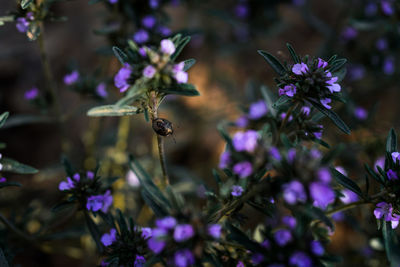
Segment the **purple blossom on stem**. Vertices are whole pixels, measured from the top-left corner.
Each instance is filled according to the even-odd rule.
[[[208,229],[207,230],[209,235],[214,238],[217,239],[219,239],[221,236],[222,226],[219,224],[210,224],[212,225],[208,225]]]
[[[228,151],[226,151],[222,153],[220,157],[220,161],[218,167],[221,169],[227,168],[228,166],[231,162],[231,153]]]
[[[142,57],[146,57],[147,53],[146,48],[144,47],[140,47],[138,51],[138,52]]]
[[[235,16],[241,19],[247,18],[249,14],[249,10],[247,4],[243,3],[240,3],[236,5],[234,9]]]
[[[136,255],[136,256],[135,260],[134,265],[133,267],[144,267],[146,263],[146,261],[144,257],[140,255]]]
[[[291,266],[304,267],[313,267],[312,260],[308,255],[303,252],[302,252],[299,251],[292,254],[289,260],[289,262]]]
[[[290,216],[284,216],[282,219],[283,224],[284,224],[290,228],[290,229],[294,229],[295,228],[297,224],[297,220],[294,217]]]
[[[159,0],[149,0],[149,6],[153,9],[155,9],[159,7]]]
[[[320,68],[324,68],[328,66],[328,62],[327,62],[320,58],[318,58],[318,62],[317,67]]]
[[[361,107],[356,107],[354,111],[354,115],[357,119],[362,120],[363,120],[367,119],[368,115],[368,114],[367,110]]]
[[[168,27],[164,26],[159,26],[157,29],[157,30],[161,35],[165,37],[171,35],[172,31]]]
[[[318,256],[322,256],[324,254],[325,250],[321,242],[317,241],[318,240],[313,240],[310,245],[311,247],[311,251],[312,251],[314,255]]]
[[[311,108],[307,106],[303,106],[301,109],[301,113],[305,114],[303,115],[309,116],[311,111]]]
[[[160,44],[160,48],[161,52],[168,55],[172,55],[175,51],[176,49],[174,44],[171,40],[167,39],[163,39]]]
[[[167,230],[163,229],[155,228],[157,229],[153,229],[152,234],[152,236],[147,242],[149,249],[155,253],[155,254],[159,254],[164,249],[166,245],[166,241],[164,239],[167,235]]]
[[[376,208],[374,210],[374,215],[376,218],[377,219],[384,219],[384,221],[391,221],[391,224],[393,229],[397,227],[399,223],[400,216],[396,214],[392,214],[393,212],[393,208],[391,204],[389,203],[383,202],[379,202],[381,203],[376,204]]]
[[[274,238],[277,244],[282,247],[289,243],[291,240],[292,242],[292,235],[290,231],[286,229],[280,229],[274,233]]]
[[[295,85],[291,84],[287,85],[285,85],[283,89],[281,88],[279,88],[279,92],[278,90],[280,96],[285,95],[289,97],[293,97],[296,94],[297,88]]]
[[[248,117],[251,119],[256,120],[262,117],[268,112],[268,108],[264,101],[262,100],[260,100],[250,105]]]
[[[233,184],[232,189],[231,195],[237,197],[242,195],[243,191],[244,191],[242,187],[238,185],[234,185]]]
[[[86,177],[91,180],[93,180],[94,176],[95,176],[94,172],[91,171],[87,171],[86,173]]]
[[[384,38],[379,38],[376,42],[375,44],[377,49],[380,51],[386,50],[388,46],[387,40]]]
[[[395,171],[394,171],[391,169],[389,169],[386,173],[388,180],[398,180],[398,176]]]
[[[108,92],[106,90],[106,84],[102,82],[101,84],[100,82],[96,88],[96,94],[102,98],[106,98],[108,96]]]
[[[362,79],[365,75],[365,68],[363,65],[357,64],[353,64],[348,66],[348,72],[347,76],[349,80],[353,81],[357,81]]]
[[[174,228],[177,223],[176,219],[173,217],[169,216],[161,219],[157,219],[156,222],[156,226],[159,228],[167,230]]]
[[[64,76],[64,83],[67,85],[71,85],[77,82],[79,78],[80,75],[79,74],[77,70],[75,70],[70,73]]]
[[[252,165],[251,162],[247,161],[243,161],[245,162],[240,162],[235,164],[233,167],[233,172],[239,176],[239,178],[245,178],[251,175],[253,171]]]
[[[137,43],[140,44],[142,44],[148,41],[150,37],[147,31],[143,29],[139,29],[133,36],[133,40]]]
[[[248,118],[245,116],[240,116],[236,121],[235,123],[237,127],[243,128],[247,127],[247,126],[249,122]]]
[[[292,72],[297,75],[302,75],[307,73],[309,69],[307,65],[308,64],[306,64],[302,62],[300,63],[294,64],[292,68]]]
[[[322,167],[324,168],[320,168],[317,172],[317,176],[318,180],[319,180],[324,183],[329,183],[331,180],[332,179],[330,170],[328,168]]]
[[[391,1],[385,0],[381,0],[381,7],[382,11],[385,15],[390,16],[394,14],[394,9],[392,5]]]
[[[179,267],[186,267],[191,266],[195,263],[195,259],[193,253],[188,249],[184,249],[177,251],[174,256],[174,261],[176,266]]]
[[[183,61],[179,63],[175,65],[174,64],[173,71],[173,75],[177,83],[187,83],[188,79],[188,75],[187,72],[184,71],[184,65],[185,65]]]
[[[112,228],[109,233],[107,233],[103,234],[101,238],[101,242],[102,242],[104,246],[109,246],[114,242],[116,241],[117,235],[116,237],[117,232],[116,229]]]
[[[299,181],[295,180],[290,182],[283,185],[283,197],[284,199],[287,203],[292,205],[297,203],[298,202],[305,203],[307,199],[307,196],[303,186]]]
[[[143,70],[143,76],[150,79],[153,78],[157,71],[152,65],[150,65],[146,66]]]
[[[335,201],[335,194],[331,187],[328,185],[324,183],[318,182],[314,182],[310,184],[309,188],[311,197],[314,201],[313,205],[322,209],[326,209],[327,206]]]
[[[373,2],[369,2],[365,7],[364,11],[366,16],[373,16],[377,13],[377,9],[378,9],[376,4]]]
[[[29,23],[26,18],[22,17],[18,18],[17,19],[16,27],[19,32],[23,33],[28,31],[29,27]]]
[[[353,202],[358,201],[359,198],[357,194],[352,191],[348,189],[343,189],[341,193],[342,193],[343,196],[340,197],[340,199],[344,204],[348,204]]]
[[[327,72],[326,75],[326,77],[331,78],[325,82],[329,85],[327,87],[331,93],[338,92],[342,91],[341,90],[341,86],[337,83],[338,79],[338,77],[332,76],[333,75],[329,72]]]
[[[269,151],[268,151],[270,156],[277,161],[281,161],[282,158],[280,153],[277,147],[273,146],[272,145],[269,149]]]
[[[253,130],[249,130],[245,132],[238,132],[234,135],[232,140],[235,150],[239,152],[243,151],[252,152],[256,149],[259,137],[259,135],[257,131]]]
[[[67,181],[64,181],[60,182],[59,187],[58,187],[60,191],[72,190],[70,189],[75,188],[75,184],[74,183],[70,177],[67,177]]]
[[[291,164],[293,163],[296,157],[296,149],[294,148],[290,148],[287,153],[287,161]]]
[[[395,163],[398,161],[400,161],[400,153],[398,152],[393,152],[391,153],[392,159],[394,162]]]
[[[8,180],[4,177],[1,177],[0,179],[0,183],[4,183]]]
[[[242,261],[238,261],[237,265],[235,266],[238,267],[245,267],[244,263]]]
[[[251,257],[251,261],[253,265],[257,265],[261,264],[264,260],[264,255],[260,253],[254,253]]]
[[[25,99],[29,100],[33,100],[37,98],[39,95],[39,91],[37,87],[32,87],[32,88],[26,91],[24,95]]]
[[[383,72],[387,75],[392,75],[395,71],[395,59],[393,57],[389,56],[385,58],[383,64]]]
[[[155,17],[151,15],[146,15],[148,16],[143,17],[141,21],[142,25],[146,28],[150,29],[154,27],[156,23],[156,19]]]
[[[141,228],[141,236],[143,239],[147,239],[152,237],[152,229],[148,227],[145,227]]]
[[[341,34],[341,36],[345,41],[349,41],[355,39],[357,37],[358,33],[356,29],[350,26],[346,26],[348,27],[345,27]]]
[[[97,195],[88,197],[86,206],[87,210],[91,210],[94,212],[101,210],[104,213],[106,213],[111,205],[113,201],[113,198],[111,194],[110,190],[107,190],[104,195]]]
[[[174,236],[175,241],[179,242],[183,242],[189,239],[194,236],[194,230],[191,224],[183,224],[181,225],[177,225],[175,228],[173,236]]]
[[[325,99],[321,99],[320,101],[323,106],[327,109],[331,109],[331,106],[328,104],[331,103],[331,99],[329,98],[323,98]]]
[[[128,79],[130,78],[132,71],[132,69],[129,64],[124,64],[124,65],[118,72],[114,77],[114,83],[116,87],[120,89],[120,92],[125,92],[130,86],[130,84],[128,84]]]

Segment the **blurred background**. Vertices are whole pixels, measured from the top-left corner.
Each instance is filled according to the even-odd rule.
[[[41,59],[40,41],[30,41],[27,35],[18,31],[14,21],[0,27],[0,112],[10,111],[10,118],[0,133],[0,140],[8,145],[1,153],[40,170],[36,175],[8,175],[7,179],[20,182],[24,186],[0,191],[0,209],[9,217],[14,217],[18,226],[33,234],[41,229],[47,220],[60,221],[56,228],[69,234],[67,241],[55,241],[40,246],[24,244],[24,251],[15,240],[15,264],[21,266],[94,266],[97,262],[95,247],[89,235],[81,235],[79,217],[66,223],[49,211],[62,197],[57,184],[66,177],[61,162],[62,157],[67,157],[77,170],[92,170],[100,162],[102,176],[121,178],[114,184],[114,205],[133,216],[139,224],[145,224],[152,215],[142,207],[143,202],[138,191],[138,180],[127,168],[127,154],[133,154],[156,176],[160,174],[153,132],[150,126],[141,115],[117,118],[88,118],[85,113],[93,106],[115,102],[121,95],[113,84],[113,77],[121,66],[110,49],[114,45],[123,46],[125,38],[135,38],[135,33],[142,28],[141,19],[150,14],[156,17],[159,24],[171,31],[160,34],[151,33],[149,44],[156,43],[162,38],[178,32],[192,36],[192,40],[181,55],[181,59],[194,58],[197,62],[189,73],[189,80],[202,94],[198,97],[168,97],[162,106],[159,114],[174,124],[175,136],[166,138],[167,160],[173,183],[180,185],[182,192],[196,192],[201,199],[201,184],[213,185],[211,170],[217,166],[224,143],[217,130],[217,125],[224,121],[235,121],[245,107],[261,98],[260,85],[266,85],[277,92],[273,79],[274,73],[258,53],[258,49],[266,50],[283,61],[291,61],[285,43],[290,43],[300,55],[312,55],[326,59],[335,54],[348,59],[346,79],[342,82],[343,93],[348,97],[348,102],[334,107],[352,129],[351,136],[344,136],[332,125],[324,131],[324,139],[333,144],[343,143],[345,147],[337,162],[353,178],[363,185],[363,161],[372,164],[383,155],[384,140],[390,128],[400,129],[399,106],[400,9],[398,1],[382,0],[329,0],[323,1],[291,0],[161,1],[155,9],[149,1],[122,0],[114,4],[107,1],[56,1],[49,10],[59,21],[45,20],[41,35],[54,78],[63,124],[55,123],[53,110],[47,106],[45,93],[46,84]],[[369,208],[365,207],[343,215],[332,238],[332,252],[342,255],[346,259],[341,266],[380,266],[385,254],[373,238],[379,236]],[[25,13],[14,0],[2,0],[0,4],[0,16],[11,14],[22,17]],[[78,82],[69,86],[64,83],[64,76],[76,70],[79,74]],[[35,87],[39,89],[38,97],[30,98],[25,94]],[[106,94],[96,92],[97,84],[104,82]],[[365,216],[361,225],[357,223],[353,216]],[[6,230],[0,233],[0,246],[6,237]]]

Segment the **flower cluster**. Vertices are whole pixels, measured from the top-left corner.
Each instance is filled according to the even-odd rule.
[[[221,236],[222,228],[220,224],[198,225],[186,223],[181,223],[173,217],[169,216],[156,220],[156,227],[152,229],[152,235],[147,241],[149,250],[158,255],[164,253],[167,255],[173,255],[172,258],[167,259],[171,265],[179,267],[186,267],[194,265],[196,262],[196,258],[201,254],[198,250],[199,246],[204,246],[204,241],[211,240],[218,240]],[[197,248],[196,250],[192,250],[191,248]]]
[[[34,21],[35,18],[34,17],[33,12],[28,12],[25,17],[18,17],[16,20],[16,27],[18,31],[22,33],[26,33],[29,29],[29,27],[32,21]]]

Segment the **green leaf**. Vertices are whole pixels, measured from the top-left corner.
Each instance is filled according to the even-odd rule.
[[[322,113],[332,120],[333,123],[342,131],[347,134],[350,134],[350,130],[349,128],[337,114],[331,110],[326,109],[326,108],[319,103],[312,99],[308,99],[308,101]]]
[[[27,9],[29,6],[33,1],[34,0],[21,0],[21,8],[23,9]]]
[[[346,188],[352,191],[362,198],[364,198],[364,197],[360,188],[356,183],[349,178],[344,175],[338,171],[334,168],[330,168],[333,175],[337,182]]]
[[[286,45],[290,53],[292,58],[295,63],[300,63],[300,60],[292,46],[288,43]]]
[[[5,112],[1,114],[0,117],[0,128],[4,125],[6,121],[9,116],[9,112]]]
[[[165,88],[158,90],[161,92],[167,94],[171,94],[187,96],[199,96],[200,94],[196,89],[194,85],[190,84],[177,84],[170,88]]]
[[[196,62],[196,60],[194,59],[188,59],[184,61],[184,66],[183,71],[186,71],[190,69]]]
[[[308,212],[312,217],[317,219],[323,222],[333,231],[334,231],[335,227],[330,218],[325,215],[324,211],[323,211],[320,209],[313,206],[311,206]]]
[[[4,22],[13,22],[14,20],[14,16],[0,16],[0,26],[2,26],[6,23]]]
[[[266,103],[269,110],[270,113],[271,111],[272,116],[274,116],[276,115],[276,111],[274,107],[273,109],[273,102],[272,97],[268,88],[268,87],[263,85],[260,89],[263,97]]]
[[[279,60],[267,52],[260,50],[258,50],[258,53],[262,56],[263,56],[266,61],[279,76],[283,76],[286,72],[286,70],[284,66],[278,61]]]
[[[384,220],[382,228],[382,233],[384,241],[385,249],[387,257],[390,263],[390,267],[396,267],[400,266],[400,251],[399,242],[396,234],[392,228],[391,227],[391,222],[385,222]]]
[[[6,187],[12,186],[21,187],[22,185],[20,183],[16,182],[3,182],[1,183],[0,184],[0,189]]]
[[[289,96],[284,95],[282,96],[273,104],[273,108],[275,109],[279,109],[284,105],[291,101],[291,98],[287,97]]]
[[[333,64],[332,62],[330,69],[329,67],[330,72],[334,73],[335,72],[339,70],[346,64],[347,60],[345,59],[338,59],[334,61],[333,60]]]
[[[105,106],[100,106],[90,109],[87,113],[88,116],[96,117],[101,116],[125,116],[137,114],[141,112],[137,107],[129,106],[127,105],[119,107],[115,105],[103,105]]]
[[[212,171],[215,182],[220,186],[222,183],[222,181],[216,169],[213,169]]]
[[[173,55],[171,55],[171,60],[174,61],[179,55],[182,51],[184,47],[188,44],[191,38],[192,37],[188,36],[180,40],[178,46],[177,44],[176,49]]]
[[[57,121],[53,118],[45,116],[37,115],[36,115],[20,114],[22,115],[14,115],[8,119],[6,123],[4,124],[4,128],[9,128],[27,125],[30,124],[49,123],[53,123]]]
[[[364,164],[364,167],[369,174],[378,182],[382,184],[386,183],[385,182],[385,178],[384,178],[381,176],[375,173],[372,169],[368,164]]]
[[[345,77],[347,73],[347,68],[342,68],[332,73],[332,77],[333,76],[338,78],[337,82],[341,82]]]
[[[38,170],[32,167],[18,162],[9,158],[2,158],[0,161],[0,162],[3,166],[2,171],[7,172],[9,172],[21,174],[34,174],[38,172]]]
[[[386,152],[389,153],[396,152],[397,150],[397,136],[395,131],[392,127],[391,130],[389,132],[386,143]]]
[[[101,233],[96,224],[87,212],[84,212],[84,213],[86,224],[91,235],[96,244],[97,247],[100,253],[104,252],[103,251],[103,247],[100,239],[101,237]]]
[[[127,62],[128,58],[128,56],[119,48],[115,46],[113,46],[112,49],[114,53],[115,56],[117,57],[121,64],[125,64]]]

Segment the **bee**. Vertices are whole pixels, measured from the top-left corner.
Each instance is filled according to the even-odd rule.
[[[172,135],[174,131],[173,128],[172,123],[166,119],[162,118],[156,118],[152,120],[152,127],[155,132],[159,135],[163,136],[167,136]]]

